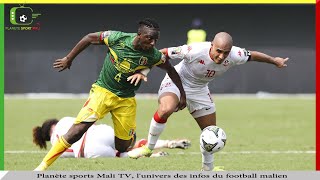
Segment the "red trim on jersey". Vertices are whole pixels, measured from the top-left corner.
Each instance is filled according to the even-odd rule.
[[[90,97],[85,103],[83,106],[84,107],[86,107],[90,101],[91,99]]]
[[[316,27],[316,69],[316,170],[319,171],[320,171],[320,116],[318,111],[320,108],[320,99],[319,101],[320,95],[320,73],[319,68],[320,70],[320,62],[319,64],[320,58],[320,37],[319,33],[317,33],[320,29],[320,11],[320,1],[318,0],[317,0],[316,7],[316,23],[315,21]]]
[[[164,48],[164,49],[160,51],[162,52],[164,50],[164,53],[163,53],[165,56],[167,60],[171,58],[169,57],[168,52],[168,48]]]
[[[110,59],[113,64],[114,64],[115,60],[110,53],[109,57],[110,55]]]
[[[103,41],[103,38],[102,37],[104,32],[100,32],[100,38],[99,36],[100,41]]]
[[[156,122],[159,123],[163,124],[167,122],[167,119],[161,119],[158,114],[158,113],[157,111],[154,115],[154,117],[153,117]]]
[[[73,149],[70,149],[70,148],[65,151],[66,152],[73,152]]]

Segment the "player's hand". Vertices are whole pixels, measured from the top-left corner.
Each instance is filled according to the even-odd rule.
[[[282,68],[287,66],[286,62],[290,59],[289,58],[285,58],[285,59],[280,57],[276,57],[274,58],[275,64],[278,68]]]
[[[66,69],[67,67],[69,70],[72,64],[72,60],[71,60],[66,57],[63,57],[65,58],[55,60],[54,64],[53,62],[53,67],[60,70],[58,71],[60,72]]]
[[[140,81],[143,80],[146,82],[147,82],[147,77],[141,73],[139,72],[137,73],[136,73],[132,75],[127,78],[127,81],[130,81],[130,84],[133,84],[133,82],[136,87]]]
[[[186,106],[186,95],[185,94],[181,94],[180,101],[178,105],[178,109],[181,110],[185,108]]]

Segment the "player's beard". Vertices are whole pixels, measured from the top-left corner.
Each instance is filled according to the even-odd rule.
[[[143,45],[141,46],[144,51],[149,51],[154,47],[152,45],[148,46],[149,45]]]

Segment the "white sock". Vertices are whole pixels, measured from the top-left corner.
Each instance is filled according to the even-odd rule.
[[[150,124],[149,134],[148,135],[148,140],[147,147],[152,150],[154,149],[155,145],[156,144],[158,139],[159,139],[159,137],[163,131],[165,127],[165,123],[157,123],[154,119],[153,117]]]
[[[213,165],[214,161],[214,157],[213,153],[210,153],[206,151],[200,146],[200,148],[202,155],[202,170],[207,171],[212,171],[214,166]]]

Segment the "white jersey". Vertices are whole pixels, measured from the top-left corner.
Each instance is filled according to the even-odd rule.
[[[97,125],[93,124],[81,138],[81,139],[76,142],[68,149],[62,154],[62,157],[83,157],[87,158],[104,157],[115,157],[114,138],[114,132],[113,128],[107,125]],[[67,133],[70,128],[74,123],[75,119],[74,117],[64,117],[57,123],[51,136],[51,144],[53,144],[57,141],[59,137]]]
[[[194,43],[190,45],[186,45],[175,47],[168,48],[168,55],[170,59],[183,59],[175,68],[180,76],[182,82],[184,87],[195,88],[202,88],[208,85],[210,81],[226,72],[230,68],[233,66],[242,64],[246,62],[250,58],[250,54],[247,50],[234,46],[232,48],[229,54],[225,60],[221,64],[217,64],[210,58],[209,53],[211,46],[211,42],[203,42],[199,43]]]
[[[233,46],[229,54],[225,60],[221,64],[217,64],[210,58],[209,54],[211,46],[211,42],[204,42],[200,43],[194,43],[190,45],[186,45],[175,47],[168,48],[168,55],[170,59],[182,59],[182,61],[174,67],[180,76],[184,90],[185,90],[187,103],[187,108],[194,118],[202,117],[203,116],[214,113],[216,110],[215,105],[208,87],[208,83],[216,77],[221,75],[233,66],[242,64],[246,62],[250,56],[250,52],[247,51],[238,47]],[[180,100],[180,91],[167,74],[163,80],[160,86],[158,94],[159,98],[163,93],[170,92],[176,94]]]

